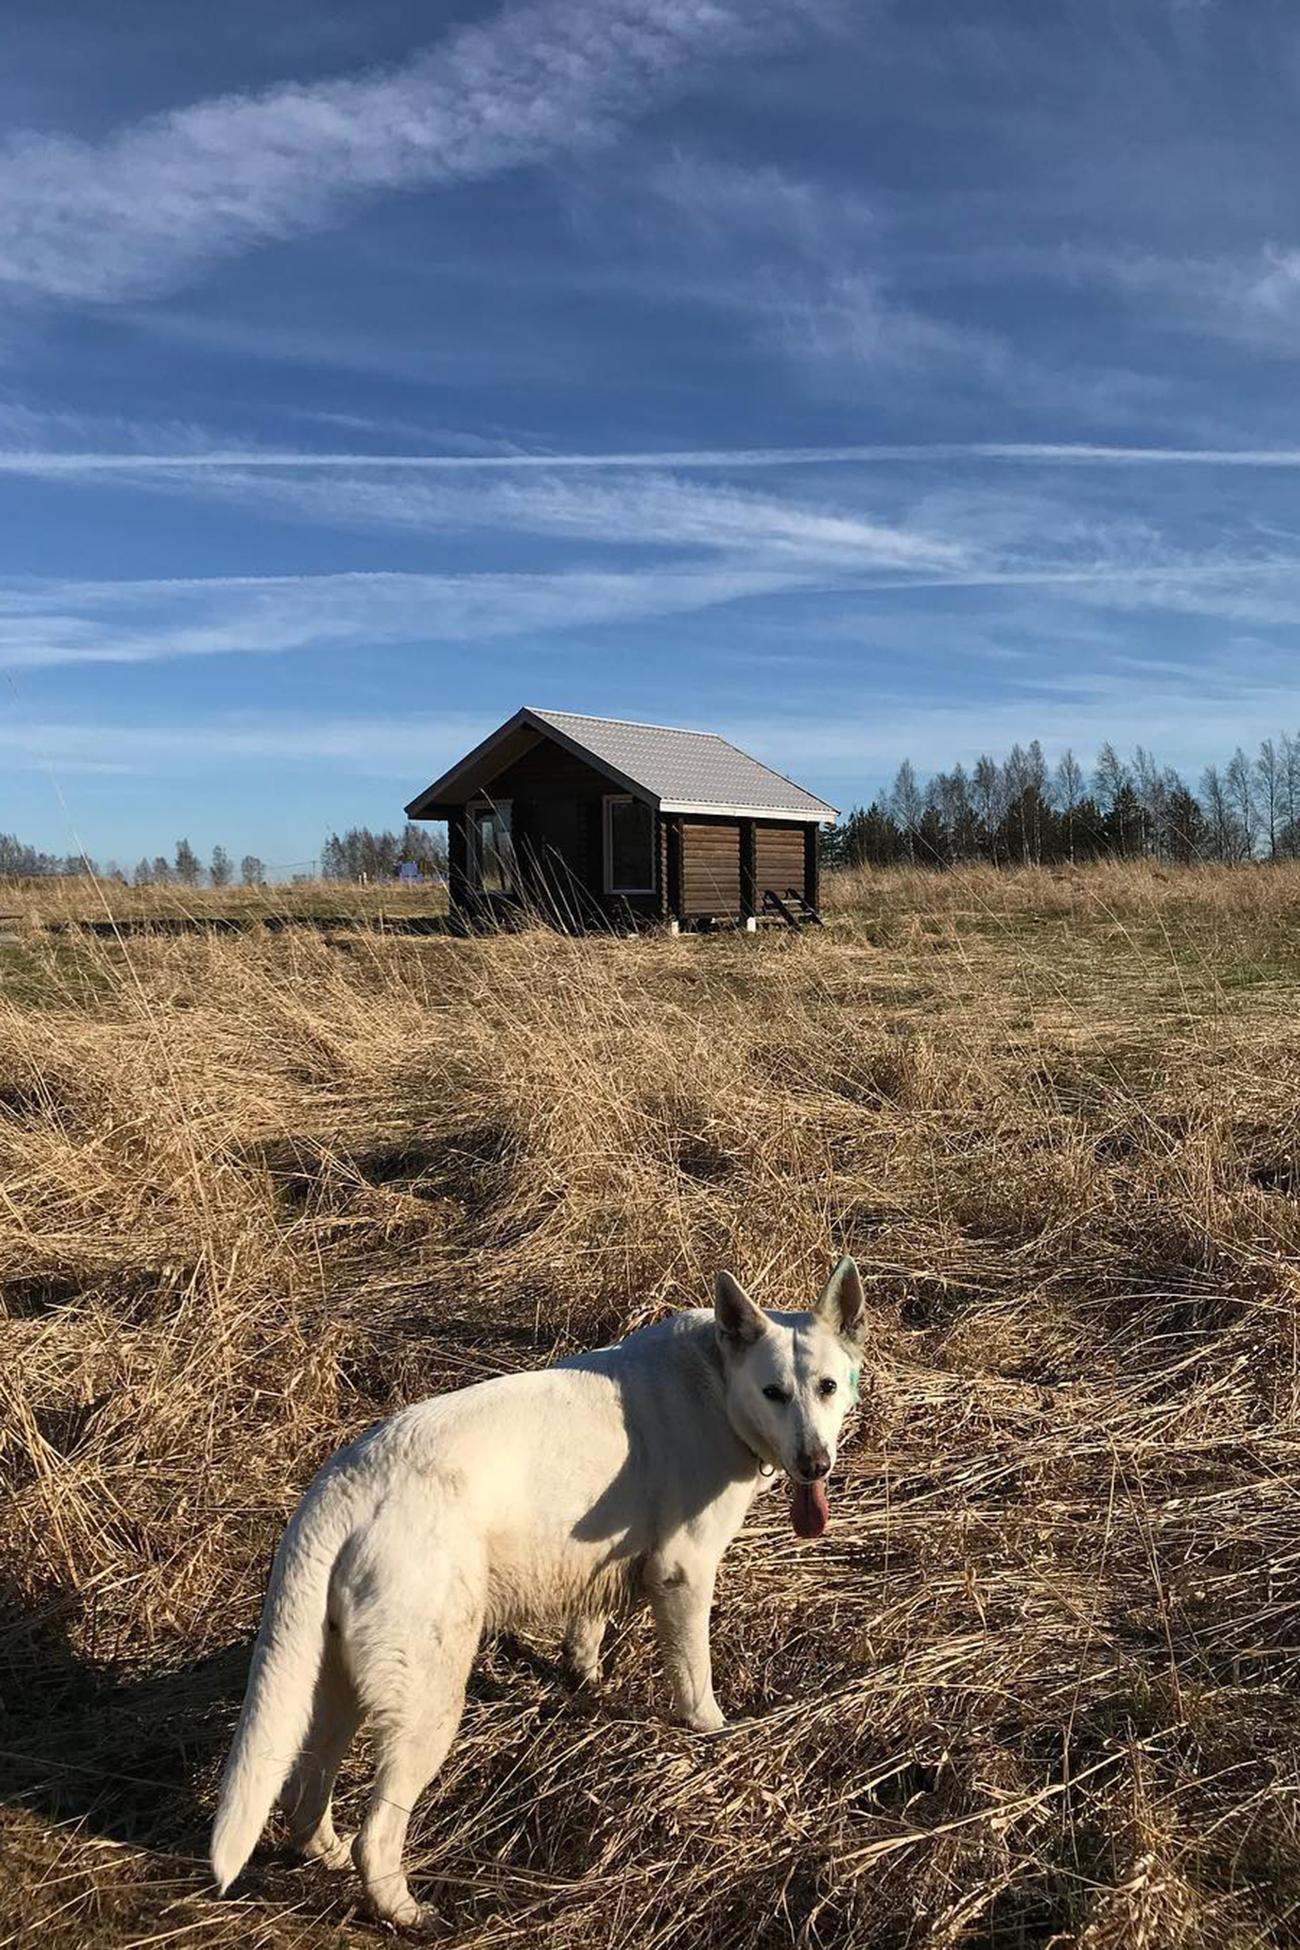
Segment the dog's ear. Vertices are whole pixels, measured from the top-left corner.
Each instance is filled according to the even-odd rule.
[[[855,1346],[860,1346],[865,1338],[866,1326],[866,1303],[861,1275],[853,1257],[845,1255],[837,1265],[813,1310],[814,1316],[839,1337]]]
[[[724,1270],[717,1273],[715,1280],[715,1318],[719,1334],[732,1343],[753,1344],[766,1330],[766,1319],[761,1309],[754,1303],[731,1273]]]

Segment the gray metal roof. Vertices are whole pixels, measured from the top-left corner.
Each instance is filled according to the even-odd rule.
[[[834,819],[835,809],[719,736],[705,732],[531,708],[527,715],[558,732],[606,767],[626,777],[656,799],[663,811],[724,811],[771,815],[785,814],[801,818]]]
[[[729,815],[820,821],[835,819],[836,810],[716,734],[525,707],[491,734],[407,806],[408,817],[438,817],[473,794],[490,789],[490,782],[544,736],[587,759],[620,789],[640,795],[666,812]]]

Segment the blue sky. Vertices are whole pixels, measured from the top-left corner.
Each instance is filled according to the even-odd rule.
[[[406,798],[521,702],[719,728],[841,806],[868,796],[907,754],[922,771],[1038,734],[1049,752],[1140,741],[1188,771],[1299,720],[1300,256],[1300,15],[1279,0],[1017,0],[547,0],[511,6],[234,0],[179,15],[170,0],[6,0],[0,113],[0,827],[61,852],[79,843],[128,863],[188,837],[287,866],[311,858],[330,826],[395,823]]]

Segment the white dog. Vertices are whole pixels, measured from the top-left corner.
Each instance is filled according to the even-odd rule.
[[[651,1607],[679,1721],[703,1733],[724,1726],[710,1677],[709,1615],[719,1561],[744,1519],[762,1477],[783,1470],[793,1484],[792,1521],[800,1537],[819,1537],[828,1522],[826,1488],[842,1423],[857,1394],[865,1322],[862,1284],[854,1261],[843,1258],[812,1313],[764,1313],[727,1272],[717,1276],[715,1309],[686,1311],[547,1370],[502,1377],[409,1407],[360,1437],[319,1471],[289,1525],[275,1559],[240,1718],[225,1769],[210,1856],[222,1892],[245,1864],[280,1790],[295,1846],[337,1868],[355,1862],[376,1915],[406,1928],[433,1920],[410,1893],[401,1863],[413,1805],[442,1765],[461,1719],[468,1672],[484,1632],[562,1622],[569,1667],[581,1681],[595,1681],[607,1615],[634,1603]],[[350,1851],[336,1835],[329,1810],[336,1771],[362,1720],[372,1724],[378,1766],[367,1814]]]

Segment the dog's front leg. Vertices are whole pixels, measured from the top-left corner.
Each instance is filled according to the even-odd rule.
[[[564,1664],[571,1678],[577,1685],[592,1688],[598,1685],[601,1677],[600,1652],[607,1621],[604,1616],[587,1617],[579,1616],[570,1621],[564,1640]]]
[[[654,1562],[647,1571],[646,1583],[659,1643],[671,1687],[674,1718],[694,1731],[712,1732],[727,1725],[713,1694],[709,1626],[717,1565],[676,1560]]]

